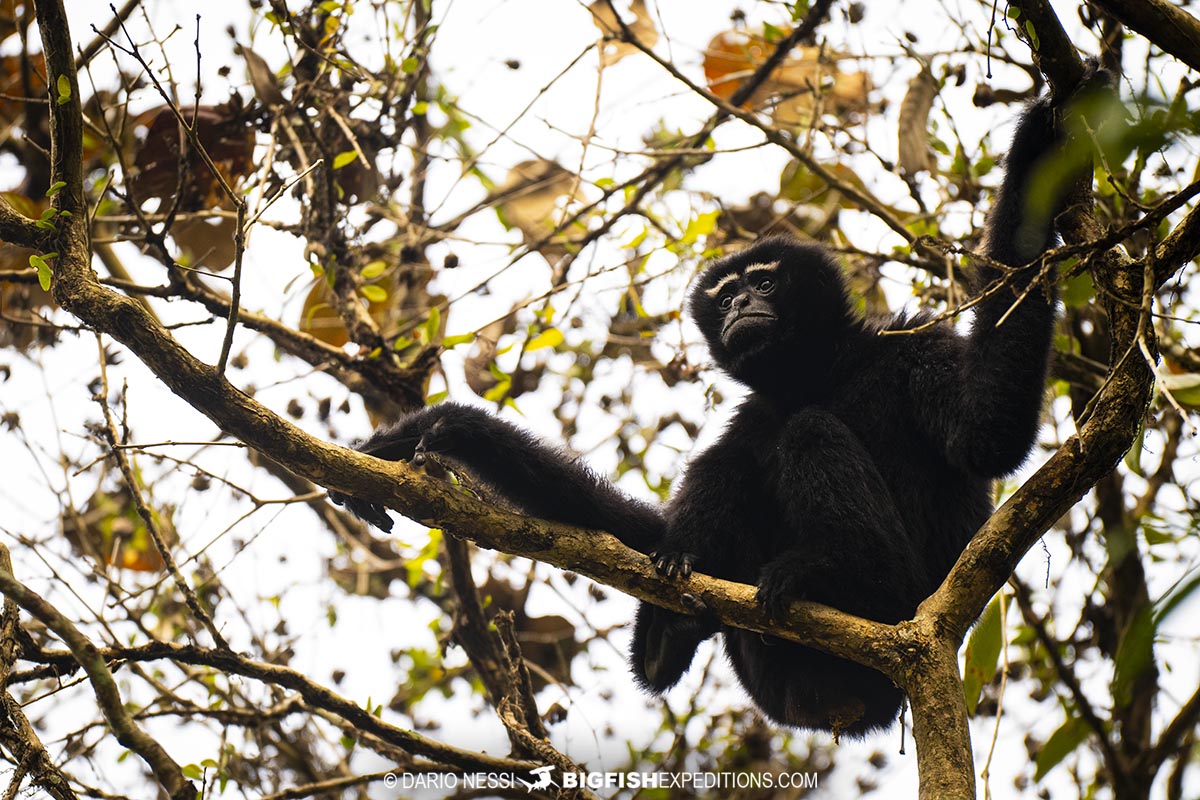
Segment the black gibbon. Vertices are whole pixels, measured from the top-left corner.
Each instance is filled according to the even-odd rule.
[[[1052,279],[1036,287],[1037,267],[1008,273],[985,264],[976,271],[977,287],[992,286],[976,307],[970,331],[965,337],[948,324],[925,325],[928,318],[867,320],[855,312],[838,264],[824,246],[771,237],[709,265],[695,282],[688,305],[718,367],[750,390],[717,442],[691,458],[673,498],[662,508],[629,498],[571,456],[481,409],[450,403],[425,408],[374,434],[357,449],[387,460],[419,460],[431,453],[463,469],[529,515],[610,532],[630,547],[649,555],[662,575],[684,577],[695,571],[757,586],[757,599],[770,616],[780,616],[794,599],[810,600],[887,624],[907,619],[942,580],[991,509],[990,482],[1015,470],[1029,454],[1038,428],[1057,300]],[[639,683],[654,694],[666,691],[687,671],[699,643],[719,631],[737,678],[761,711],[781,724],[859,736],[895,721],[903,693],[882,673],[801,645],[641,603],[635,625],[630,667]],[[1006,159],[1005,174],[987,223],[984,252],[994,262],[1015,267],[1031,263],[1052,245],[1062,201],[1029,203],[1026,194],[1039,164],[1059,151],[1062,104],[1043,97],[1024,110]],[[377,502],[331,494],[363,519],[387,531],[392,521]]]

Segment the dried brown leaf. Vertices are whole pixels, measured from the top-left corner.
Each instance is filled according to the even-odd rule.
[[[901,171],[910,177],[920,171],[932,171],[936,165],[928,140],[928,120],[938,88],[937,81],[927,68],[923,69],[911,80],[900,108],[898,127],[898,164]]]

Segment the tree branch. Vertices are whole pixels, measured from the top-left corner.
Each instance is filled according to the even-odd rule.
[[[51,759],[36,731],[30,723],[21,705],[9,691],[9,676],[18,651],[19,606],[10,598],[5,596],[0,622],[0,707],[4,719],[0,723],[0,741],[20,767],[28,771],[33,781],[55,800],[78,800],[76,793],[71,789],[68,779]],[[12,573],[12,564],[8,548],[0,542],[0,570]],[[12,777],[11,792],[20,784],[20,777]]]
[[[1155,775],[1163,763],[1176,752],[1189,734],[1193,733],[1200,718],[1200,688],[1197,689],[1178,711],[1176,715],[1162,732],[1155,746],[1143,752],[1133,767],[1149,780]]]
[[[1136,435],[1143,412],[1151,396],[1154,375],[1143,358],[1121,356],[1136,347],[1145,282],[1156,279],[1115,248],[1098,256],[1093,272],[1099,295],[1104,298],[1113,341],[1114,364],[1100,393],[1092,400],[1093,412],[1076,432],[979,530],[941,586],[918,610],[918,619],[929,615],[959,639],[998,589],[1006,582],[1020,559],[1051,525],[1118,462]],[[1038,37],[1035,59],[1055,91],[1069,94],[1085,71],[1049,5],[1043,0],[1024,0],[1010,4],[1019,10],[1019,20],[1031,22]],[[1058,221],[1065,240],[1072,245],[1095,241],[1103,235],[1091,211],[1090,176],[1072,191],[1072,206]]]
[[[7,200],[0,196],[0,241],[7,243],[14,244],[38,250],[45,251],[52,236],[51,230],[38,228],[33,221],[16,211]]]
[[[1183,265],[1197,257],[1200,252],[1200,207],[1193,207],[1162,241],[1153,248],[1153,253],[1156,285],[1161,286]]]
[[[826,183],[878,218],[908,243],[912,243],[916,238],[893,213],[875,198],[836,176],[797,144],[792,137],[765,123],[754,113],[740,106],[769,74],[769,69],[780,63],[799,38],[795,35],[799,28],[773,52],[771,57],[758,68],[747,84],[743,84],[728,101],[693,82],[669,61],[665,60],[639,40],[614,10],[614,14],[621,28],[622,39],[638,49],[693,92],[717,107],[720,115],[735,118],[759,130],[769,142],[780,147]]]
[[[1052,92],[1061,97],[1069,95],[1080,82],[1084,74],[1084,66],[1048,0],[1014,0],[1008,6],[1019,11],[1015,26],[1019,36],[1029,45],[1035,66],[1046,78]]]
[[[81,184],[80,158],[81,134],[77,106],[74,124],[68,119],[70,103],[52,105],[53,178],[68,184],[57,196],[71,212],[58,233],[60,255],[55,271],[55,296],[62,306],[98,331],[105,332],[131,350],[164,384],[226,432],[312,482],[351,494],[371,497],[411,518],[461,532],[481,546],[531,558],[575,571],[640,598],[688,612],[679,597],[683,591],[700,596],[719,619],[730,624],[806,643],[893,673],[896,667],[883,645],[893,628],[812,604],[798,604],[785,620],[767,621],[757,606],[752,587],[695,575],[682,585],[657,576],[646,557],[621,545],[615,538],[498,511],[442,483],[424,478],[405,465],[382,461],[316,439],[250,398],[209,365],[197,360],[136,301],[101,286],[91,268]],[[38,7],[51,76],[72,70],[66,23],[57,0],[47,0]]]
[[[1195,70],[1200,70],[1200,21],[1177,6],[1165,0],[1091,0],[1094,4],[1129,28],[1141,34],[1164,51],[1172,55]]]
[[[195,800],[196,787],[183,776],[182,769],[158,742],[138,726],[125,706],[113,676],[98,649],[64,616],[44,599],[20,583],[8,570],[0,569],[0,592],[49,628],[64,642],[74,658],[84,670],[91,685],[101,711],[120,743],[139,755],[146,763],[157,780],[173,800]]]
[[[353,725],[357,731],[372,735],[406,752],[472,771],[506,772],[527,770],[537,765],[528,761],[496,757],[450,746],[408,730],[389,724],[365,709],[295,671],[286,667],[252,660],[233,652],[160,642],[140,646],[107,648],[95,652],[102,665],[106,661],[144,661],[169,660],[175,663],[215,668],[227,674],[238,675],[295,691],[312,707],[330,711]],[[71,653],[46,651],[26,654],[27,658],[52,664],[60,670],[69,670],[74,663],[81,663],[73,649]],[[0,573],[1,580],[8,573]]]

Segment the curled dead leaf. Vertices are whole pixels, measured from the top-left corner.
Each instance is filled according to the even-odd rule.
[[[744,108],[764,109],[778,125],[797,127],[807,126],[815,116],[830,113],[847,122],[861,117],[869,110],[868,95],[871,88],[869,77],[865,72],[846,72],[838,64],[850,56],[813,47],[798,47],[763,81],[744,104]],[[719,34],[711,40],[705,50],[703,65],[708,88],[722,99],[730,99],[741,86],[773,53],[776,45],[766,37],[741,30],[731,30]]]
[[[632,44],[621,39],[623,34],[613,10],[613,6],[606,0],[595,0],[588,7],[592,15],[594,23],[606,40],[602,45],[601,54],[601,62],[603,66],[611,66],[627,56],[639,52],[638,48]],[[634,18],[626,21],[626,25],[633,36],[646,47],[653,47],[658,41],[659,33],[643,0],[632,0],[627,11]]]
[[[230,217],[194,218],[175,222],[170,229],[171,236],[187,257],[191,266],[204,268],[211,271],[220,271],[229,267],[234,262],[236,255],[235,235],[237,228],[236,219]]]
[[[530,160],[521,162],[511,168],[505,180],[494,194],[498,212],[506,226],[520,230],[527,245],[538,250],[548,261],[555,261],[567,254],[570,244],[579,235],[557,230],[570,215],[568,210],[572,202],[583,200],[578,178],[553,160]]]
[[[333,292],[324,277],[320,277],[313,284],[305,298],[302,310],[302,315],[297,327],[302,332],[310,334],[315,338],[335,347],[342,347],[349,342],[349,334],[334,302]],[[377,324],[383,325],[386,321],[390,295],[382,287],[379,293],[373,293],[376,299],[368,300],[368,313]]]
[[[175,115],[169,108],[162,106],[143,113],[136,121],[136,126],[146,128],[145,134],[137,144],[129,182],[132,196],[139,205],[155,200],[162,209],[174,201],[177,192],[182,188],[181,210],[190,211],[228,206],[228,200],[217,178],[186,143],[186,138]],[[194,122],[199,140],[227,183],[232,187],[254,169],[255,128],[241,115],[241,109],[232,103],[183,109],[184,119]]]
[[[464,363],[464,377],[469,387],[476,395],[483,397],[498,384],[498,378],[490,371],[490,366],[497,354],[499,340],[502,335],[514,332],[516,325],[516,316],[511,314],[494,321],[478,331],[474,342]]]
[[[165,563],[136,507],[133,497],[124,485],[113,491],[97,489],[78,512],[63,516],[63,533],[76,551],[96,562],[134,571],[161,572],[165,567]],[[160,533],[169,548],[179,541],[171,519],[173,509],[165,507],[151,512]]]
[[[920,171],[933,171],[935,163],[928,140],[928,120],[938,88],[937,81],[927,67],[923,67],[919,73],[911,80],[900,108],[898,128],[898,165],[904,174],[911,176]]]
[[[277,76],[264,59],[248,46],[242,45],[237,45],[236,50],[243,58],[246,64],[247,73],[258,99],[265,105],[269,107],[282,106],[286,104]]]

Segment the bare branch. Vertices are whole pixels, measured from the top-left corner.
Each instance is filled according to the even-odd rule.
[[[66,645],[74,658],[84,670],[91,685],[100,709],[120,743],[139,755],[146,763],[161,785],[173,800],[195,800],[196,787],[183,776],[182,769],[159,743],[137,725],[124,703],[115,680],[99,650],[70,621],[48,602],[16,580],[9,570],[0,569],[0,592],[10,599],[55,633]]]
[[[1200,70],[1200,22],[1177,5],[1161,0],[1091,0],[1094,4],[1129,28],[1138,32],[1166,52],[1174,56],[1195,70]]]

